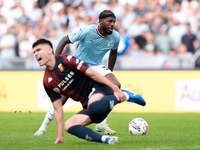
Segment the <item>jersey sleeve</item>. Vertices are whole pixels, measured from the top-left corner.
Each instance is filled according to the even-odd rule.
[[[86,33],[83,31],[86,31],[82,28],[79,29],[69,34],[68,37],[71,42],[74,43],[77,41],[81,41],[84,40]]]
[[[71,55],[66,55],[66,57],[64,57],[64,61],[65,65],[69,67],[70,68],[77,70],[82,73],[86,73],[84,72],[88,69],[89,65],[83,61]]]
[[[44,88],[52,103],[53,102],[57,100],[57,99],[61,98],[61,95],[57,93],[51,89],[45,86],[45,85],[44,83]]]

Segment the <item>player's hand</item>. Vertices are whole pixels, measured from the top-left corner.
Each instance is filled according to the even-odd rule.
[[[55,140],[54,144],[63,143],[64,143],[64,138],[62,137],[57,137],[56,142]]]
[[[119,89],[118,89],[114,91],[114,94],[118,101],[124,102],[126,99],[126,97],[124,93]]]

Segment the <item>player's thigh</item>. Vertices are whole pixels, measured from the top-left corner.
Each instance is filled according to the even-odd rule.
[[[68,97],[63,95],[61,95],[62,105],[64,105],[68,99]]]
[[[98,101],[103,97],[106,95],[112,95],[114,94],[112,89],[109,87],[103,84],[95,83],[97,84],[94,84],[91,92],[88,97],[87,105],[89,109],[90,104],[96,101]]]
[[[88,102],[88,108],[90,104],[96,101],[98,101],[105,95],[98,93],[93,94],[89,99]]]
[[[114,84],[118,86],[120,89],[121,87],[121,85],[117,78],[115,76],[110,69],[109,69],[104,65],[100,65],[96,66],[92,66],[91,68],[100,74],[105,77],[109,80]]]
[[[65,122],[65,128],[66,132],[70,127],[77,125],[85,126],[91,123],[91,120],[89,116],[85,114],[76,114],[73,116]]]

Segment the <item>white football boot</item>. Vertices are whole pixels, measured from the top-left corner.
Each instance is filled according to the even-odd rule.
[[[104,132],[106,134],[111,135],[115,135],[116,133],[116,132],[108,127],[108,124],[97,124],[95,128],[96,131],[100,132]]]

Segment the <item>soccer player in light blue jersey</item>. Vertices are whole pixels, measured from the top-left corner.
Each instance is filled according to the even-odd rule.
[[[106,53],[110,50],[111,50],[111,53],[116,54],[120,39],[118,32],[114,30],[111,28],[113,30],[109,30],[111,34],[110,34],[106,36],[101,35],[101,34],[98,30],[99,26],[97,25],[91,25],[80,28],[79,30],[78,30],[68,35],[69,40],[73,43],[77,41],[81,41],[80,42],[78,49],[72,54],[82,60],[84,59],[84,61],[92,67],[92,66],[96,66],[103,65],[102,62],[102,60]],[[113,64],[112,68],[111,66],[110,66],[112,70],[114,66]]]
[[[64,48],[67,44],[73,43],[77,41],[80,41],[78,48],[74,53],[73,55],[87,63],[91,68],[99,73],[103,76],[104,76],[120,88],[122,86],[112,72],[116,61],[118,52],[117,49],[120,41],[120,37],[119,33],[115,30],[114,31],[114,27],[116,20],[116,18],[113,12],[109,10],[105,10],[100,13],[99,18],[99,24],[97,25],[91,25],[82,27],[79,29],[62,38],[57,46],[55,54],[58,55],[62,53]],[[54,118],[54,111],[52,106],[48,111],[44,120],[40,128],[34,135],[38,135],[36,136],[42,135],[45,133],[47,128],[50,123]],[[116,132],[108,127],[107,123],[106,125],[107,118],[101,122],[101,123],[96,125],[96,131],[103,132],[107,134],[114,135]],[[102,60],[105,55],[108,51],[110,51],[108,63],[108,68],[104,65],[102,64]],[[65,103],[68,98],[64,96],[62,98],[63,104]]]

